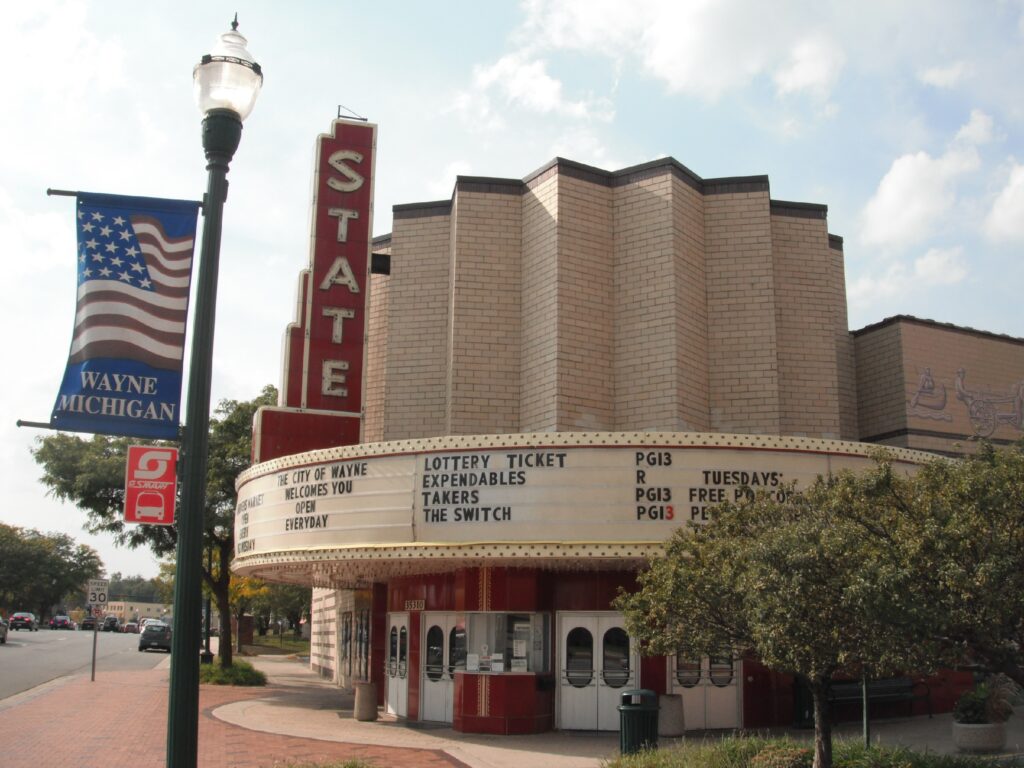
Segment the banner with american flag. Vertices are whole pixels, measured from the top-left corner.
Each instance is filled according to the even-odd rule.
[[[134,197],[79,192],[76,205],[77,253],[77,305],[68,364],[51,418],[52,428],[70,431],[164,439],[178,439],[185,335],[197,216],[200,202]]]

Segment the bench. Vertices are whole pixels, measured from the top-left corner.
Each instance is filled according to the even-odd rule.
[[[923,682],[917,681],[907,677],[869,680],[867,684],[868,703],[885,702],[913,701],[922,699],[926,701],[929,718],[933,717],[929,686]],[[861,681],[832,682],[828,691],[828,702],[833,703],[861,702],[863,695]]]

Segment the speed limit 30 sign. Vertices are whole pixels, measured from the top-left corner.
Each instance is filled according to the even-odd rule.
[[[107,593],[110,581],[101,579],[89,579],[87,589],[87,602],[90,606],[103,608],[106,606],[108,599]]]

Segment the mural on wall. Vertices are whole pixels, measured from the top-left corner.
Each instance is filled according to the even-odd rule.
[[[921,375],[918,388],[910,403],[910,413],[921,418],[948,421],[952,421],[952,415],[944,412],[947,404],[947,398],[945,384],[939,381],[938,392],[929,366]]]
[[[968,411],[969,418],[977,436],[982,437],[990,437],[1001,424],[1008,424],[1019,431],[1024,430],[1024,380],[1017,382],[1007,393],[999,394],[967,389],[965,382],[966,374],[965,369],[959,368],[956,375],[956,398],[963,402]]]
[[[1019,431],[1024,431],[1024,379],[1017,382],[1007,390],[994,392],[987,388],[977,389],[968,388],[966,368],[958,368],[954,382],[956,400],[962,403],[976,438],[986,438],[992,436],[1000,426],[1007,425]],[[909,415],[918,418],[950,422],[955,418],[948,410],[949,404],[945,383],[934,381],[931,367],[926,367],[920,376],[917,389],[912,398],[907,401]]]

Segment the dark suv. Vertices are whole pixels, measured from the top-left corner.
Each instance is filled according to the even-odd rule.
[[[30,631],[38,631],[38,623],[34,614],[27,612],[17,612],[12,614],[9,621],[9,625],[11,629],[26,629]]]
[[[101,627],[101,631],[105,631],[120,632],[121,628],[120,625],[120,621],[117,616],[106,616]]]
[[[141,652],[151,648],[158,648],[171,652],[171,627],[166,624],[154,622],[150,622],[144,628],[139,637],[139,643],[138,650]]]
[[[93,616],[86,616],[80,624],[80,630],[95,630],[97,626],[97,618]]]

